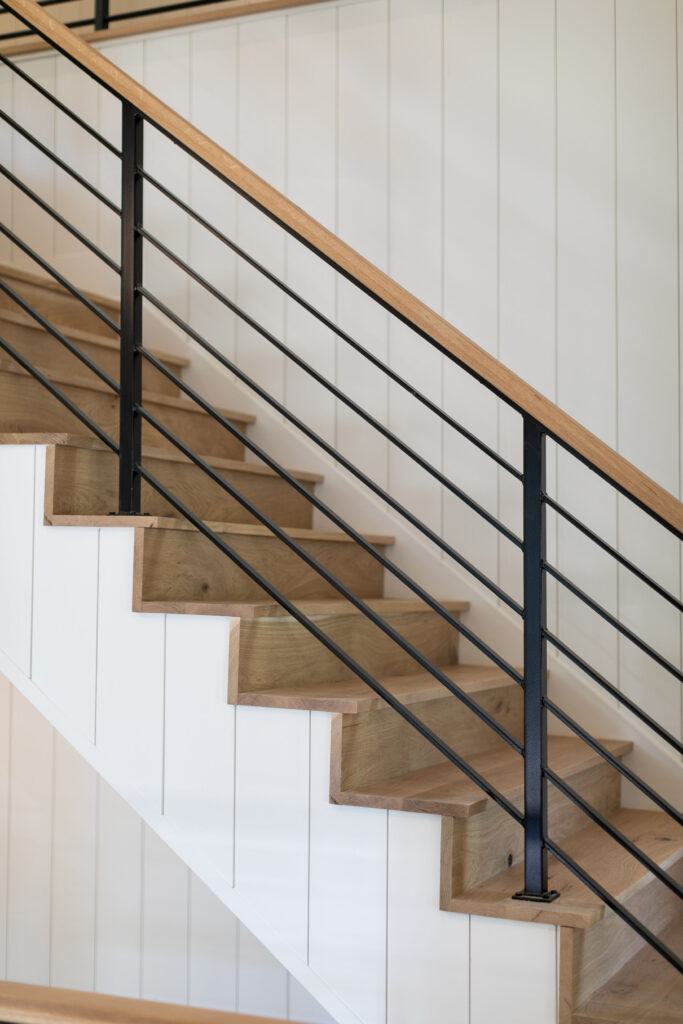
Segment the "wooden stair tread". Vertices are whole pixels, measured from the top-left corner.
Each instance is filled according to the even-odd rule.
[[[59,371],[49,370],[37,365],[38,370],[53,383],[65,385],[103,393],[109,396],[115,395],[104,382],[94,378],[90,379],[79,375],[65,374]],[[200,407],[189,400],[157,392],[143,391],[143,399],[154,404],[194,413],[203,416],[209,415]],[[217,411],[232,422],[243,424],[252,424],[257,420],[252,414],[218,408]],[[31,376],[20,365],[10,358],[0,358],[0,372],[12,373],[24,377]]]
[[[119,351],[119,340],[108,335],[104,335],[72,326],[55,324],[63,335],[75,342],[82,341],[105,349]],[[28,314],[0,308],[0,323],[4,321],[34,330],[40,333],[47,333],[43,327]],[[164,363],[179,368],[189,367],[191,361],[185,357],[153,349],[148,350]],[[54,339],[55,346],[60,344]],[[69,350],[63,349],[64,353]]]
[[[241,693],[237,703],[252,706],[325,711],[339,713],[357,714],[385,707],[385,702],[360,680],[355,678],[330,682],[304,683],[279,689]],[[405,705],[443,698],[448,692],[429,672],[412,675],[387,677],[377,680]],[[462,664],[440,668],[443,672],[469,694],[474,695],[509,684],[512,688],[518,685],[497,668]]]
[[[343,796],[367,805],[389,809],[431,813],[451,817],[465,818],[485,811],[493,801],[450,761],[443,762],[355,790],[345,790]],[[510,747],[496,747],[468,757],[469,764],[512,802],[521,807],[523,795],[523,759]],[[548,742],[549,765],[566,780],[600,762],[602,758],[577,738],[564,736],[550,736]],[[601,741],[614,756],[623,756],[633,748],[631,742],[618,740]],[[448,692],[442,688],[444,696]]]
[[[110,452],[109,448],[97,438],[65,433],[0,433],[0,444],[15,445],[25,444],[32,445],[56,445]],[[212,468],[228,470],[249,475],[261,475],[277,478],[278,474],[267,466],[240,460],[226,458],[198,453]],[[141,449],[144,457],[185,464],[191,464],[191,460],[178,451],[145,445]],[[300,482],[317,483],[324,481],[324,475],[307,471],[288,469],[287,471]]]
[[[537,921],[583,929],[592,927],[604,916],[605,908],[601,900],[550,854],[549,859],[549,887],[560,892],[560,899],[547,904],[515,900],[511,897],[523,888],[523,866],[521,862],[469,891],[450,900],[445,908],[455,912],[525,921]],[[646,868],[624,851],[597,825],[591,824],[561,841],[561,848],[616,898],[623,902],[653,878]],[[609,816],[609,821],[663,868],[670,869],[683,855],[683,831],[663,812],[622,809]]]
[[[56,281],[45,275],[35,273],[6,265],[0,265],[0,279],[9,278],[59,295],[72,300],[75,306],[81,305],[78,299],[73,296]],[[82,295],[89,299],[105,311],[119,314],[120,306],[119,301],[84,289],[79,289]]]
[[[647,945],[573,1014],[573,1024],[679,1024],[683,1019],[683,977],[652,948]],[[683,914],[658,936],[667,946],[680,954],[683,949]]]
[[[236,603],[203,601],[199,602],[161,601],[141,601],[138,611],[146,612],[176,614],[190,614],[209,615],[242,618],[291,618],[288,612],[275,602],[262,602]],[[316,619],[332,616],[363,615],[363,613],[346,600],[321,599],[292,602],[298,610],[309,617]],[[420,600],[385,598],[366,598],[363,603],[380,614],[421,612],[429,611],[428,607]],[[466,612],[470,606],[468,601],[441,600],[442,607],[452,612]]]

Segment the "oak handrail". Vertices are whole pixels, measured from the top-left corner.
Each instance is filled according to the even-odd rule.
[[[3,4],[60,52],[67,56],[114,94],[134,105],[144,116],[261,209],[267,215],[423,337],[450,356],[519,411],[535,418],[555,440],[568,447],[620,490],[649,510],[653,516],[683,536],[683,503],[501,363],[276,190],[49,14],[30,0],[3,0]]]
[[[275,1019],[169,1004],[19,983],[0,982],[0,1019],[7,1024],[277,1024]]]

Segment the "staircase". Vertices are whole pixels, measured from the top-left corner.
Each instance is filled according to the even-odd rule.
[[[206,616],[230,622],[227,701],[236,706],[331,714],[330,801],[335,805],[441,817],[440,907],[444,913],[557,926],[561,937],[558,964],[558,1023],[669,1024],[683,1015],[681,886],[683,882],[683,831],[679,812],[630,766],[639,753],[636,741],[586,732],[546,691],[546,649],[555,647],[680,755],[679,741],[547,629],[545,581],[550,576],[681,681],[681,671],[606,611],[548,561],[544,536],[545,508],[572,519],[545,489],[545,438],[553,439],[679,540],[683,535],[681,504],[288,202],[27,0],[7,0],[7,7],[122,100],[122,188],[121,305],[68,283],[4,225],[3,234],[44,270],[41,276],[9,266],[0,269],[0,438],[8,446],[34,445],[46,450],[44,518],[51,527],[134,531],[133,611],[142,615]],[[522,415],[525,469],[518,470],[422,395],[417,399],[523,485],[524,534],[520,538],[460,488],[273,335],[152,234],[142,216],[142,180],[199,222],[203,220],[147,172],[143,158],[144,121],[151,122],[269,217]],[[525,602],[521,605],[380,487],[156,297],[142,277],[142,240],[344,403],[522,551]],[[146,348],[141,337],[143,300],[235,376],[521,618],[525,664],[515,667],[470,627],[470,602],[455,592],[437,600],[392,560],[393,536],[360,533],[319,497],[320,473],[281,468],[264,444],[252,441],[253,414],[213,406],[188,384],[189,360]],[[358,344],[206,220],[203,227],[351,347]],[[681,603],[576,519],[572,524],[681,611]],[[649,798],[656,811],[634,808],[623,779]],[[366,357],[402,388],[413,388],[371,353]],[[461,636],[484,657],[475,664],[460,656]],[[313,507],[327,517],[329,526],[314,529]],[[410,596],[395,597],[392,576]]]
[[[138,612],[229,616],[232,621],[228,701],[236,705],[333,712],[330,795],[331,803],[439,815],[442,819],[441,904],[443,911],[563,925],[562,987],[566,1022],[675,1022],[683,1012],[683,980],[600,900],[551,857],[550,884],[562,897],[546,906],[512,899],[523,886],[523,830],[471,781],[236,568],[217,557],[212,544],[176,514],[152,488],[143,489],[143,515],[136,521],[133,608]],[[382,682],[384,687],[438,733],[517,807],[523,807],[522,761],[479,718],[426,673],[415,673],[415,662],[285,550],[277,539],[207,479],[200,469],[150,435],[142,441],[147,465],[219,533]],[[219,474],[232,481],[408,639],[499,724],[522,741],[523,705],[521,688],[499,669],[464,663],[458,659],[458,634],[419,601],[385,598],[382,570],[340,532],[311,529],[311,507],[269,469],[244,461],[244,452],[156,374],[145,379],[145,401],[160,410]],[[14,362],[1,361],[0,433],[4,443],[47,444],[45,521],[56,526],[119,527],[122,521],[109,515],[117,496],[117,458],[99,441],[84,435],[80,423]],[[608,891],[675,949],[683,944],[683,918],[677,898],[554,788],[549,805],[549,829]],[[577,737],[549,736],[549,767],[675,879],[683,880],[683,832],[663,813],[622,808],[618,772]],[[102,384],[73,365],[74,359],[4,299],[0,311],[0,335],[115,434],[116,403],[104,397]],[[103,334],[77,300],[39,277],[4,266],[0,277],[115,376],[117,341]],[[633,749],[630,741],[602,739],[612,756],[621,760]],[[469,603],[454,598],[445,603],[451,614],[466,615]],[[320,475],[296,470],[296,479],[314,490]],[[181,374],[188,361],[159,354],[160,359]],[[246,427],[254,417],[225,410],[230,421]],[[392,545],[392,537],[367,536],[382,551]],[[116,307],[100,298],[97,302],[116,316]]]

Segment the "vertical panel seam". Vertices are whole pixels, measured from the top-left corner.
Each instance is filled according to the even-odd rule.
[[[53,985],[53,939],[55,886],[54,882],[55,864],[55,850],[56,838],[55,834],[56,808],[56,773],[57,763],[56,740],[56,730],[50,726],[51,743],[52,747],[51,754],[52,767],[50,785],[50,824],[49,847],[49,885],[48,908],[48,984]]]
[[[100,572],[101,550],[101,529],[97,528],[96,587],[95,612],[95,655],[94,676],[93,743],[96,748],[97,745],[98,704],[99,690],[99,623],[100,601]]]
[[[37,527],[36,520],[36,500],[37,478],[37,447],[33,447],[33,490],[32,513],[32,520],[31,565],[31,591],[30,614],[30,634],[29,657],[29,679],[33,678],[34,621],[35,615],[35,558],[36,536]]]
[[[166,706],[167,694],[166,690],[167,682],[167,620],[168,616],[164,613],[163,618],[163,640],[162,663],[162,687],[161,756],[161,815],[165,815],[166,759]]]
[[[4,976],[8,977],[9,957],[9,939],[10,931],[9,927],[10,891],[10,842],[12,814],[12,766],[13,744],[14,702],[14,687],[10,685],[9,690],[9,706],[8,715],[9,719],[8,740],[8,786],[7,833],[5,837],[6,856],[5,875],[6,907],[4,927],[5,935],[5,953]]]

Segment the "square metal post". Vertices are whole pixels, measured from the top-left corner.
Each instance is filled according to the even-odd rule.
[[[142,224],[143,204],[143,180],[138,171],[143,161],[143,118],[136,108],[124,100],[122,107],[121,282],[120,399],[119,514],[136,515],[140,513],[141,490],[139,473],[136,468],[141,460],[141,418],[138,411],[142,398],[142,358],[139,351],[142,340],[142,299],[138,290],[142,282],[142,239],[136,227]]]
[[[94,0],[94,28],[96,31],[108,29],[109,24],[109,0]]]
[[[545,844],[547,829],[547,783],[544,773],[547,762],[547,712],[545,704],[547,674],[545,630],[546,624],[546,593],[543,563],[545,559],[546,527],[545,504],[545,433],[540,424],[528,415],[524,417],[524,543],[523,566],[524,594],[524,777],[525,809],[525,868],[524,889],[515,895],[516,899],[550,902],[558,897],[559,893],[548,890],[547,850]]]

